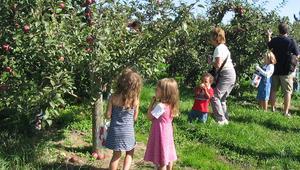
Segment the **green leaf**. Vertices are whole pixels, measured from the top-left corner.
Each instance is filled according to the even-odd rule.
[[[53,122],[52,120],[48,119],[46,120],[45,120],[48,126],[51,126]]]

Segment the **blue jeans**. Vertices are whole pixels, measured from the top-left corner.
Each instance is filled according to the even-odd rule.
[[[208,113],[204,112],[197,111],[195,110],[191,110],[191,112],[189,112],[188,119],[188,120],[190,123],[195,120],[197,120],[203,123],[205,123],[207,121],[208,117]]]

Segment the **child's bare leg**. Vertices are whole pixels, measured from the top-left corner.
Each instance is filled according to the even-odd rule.
[[[167,167],[167,170],[172,170],[173,165],[173,161],[172,163],[171,161]]]
[[[270,102],[272,111],[275,111],[276,95],[276,91],[271,89],[270,98]]]
[[[113,155],[111,160],[110,163],[109,169],[112,170],[117,170],[119,162],[121,155],[121,151],[113,151]]]
[[[126,152],[125,160],[124,161],[123,170],[129,170],[131,165],[132,159],[133,159],[134,149],[131,150]]]
[[[263,108],[266,112],[268,109],[268,100],[263,100],[265,101],[262,101]]]
[[[263,108],[262,100],[259,100],[259,104],[260,108]]]
[[[267,111],[268,101],[262,100],[260,100],[259,103],[260,107],[265,111]]]
[[[165,166],[161,166],[157,169],[162,170],[167,170],[167,165],[163,165]]]

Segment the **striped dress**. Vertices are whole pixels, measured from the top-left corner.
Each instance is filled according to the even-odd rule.
[[[110,126],[108,129],[108,132],[105,146],[109,149],[116,151],[128,151],[132,150],[135,146],[136,142],[135,140],[134,125],[134,113],[135,109],[125,109],[124,107],[118,106],[112,106],[112,112]]]

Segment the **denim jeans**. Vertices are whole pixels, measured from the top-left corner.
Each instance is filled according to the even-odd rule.
[[[208,117],[208,113],[204,112],[197,111],[195,110],[191,110],[188,116],[188,120],[190,123],[195,120],[197,120],[204,123],[207,121]]]

